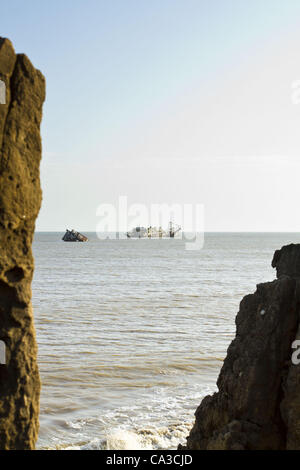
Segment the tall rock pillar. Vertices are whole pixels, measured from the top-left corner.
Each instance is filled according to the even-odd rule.
[[[37,350],[31,303],[31,284],[34,266],[31,248],[36,220],[41,204],[41,193],[39,171],[41,156],[41,147],[40,126],[42,115],[42,107],[45,97],[45,81],[43,75],[33,67],[26,55],[20,54],[16,55],[10,40],[0,38],[0,77],[3,92],[3,82],[6,90],[6,104],[0,103],[0,341],[5,350],[5,356],[0,362],[6,362],[0,365],[0,450],[23,449],[33,449],[37,440],[39,407],[40,382],[37,363]]]

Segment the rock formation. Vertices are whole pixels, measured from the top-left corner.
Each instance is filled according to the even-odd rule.
[[[26,55],[16,55],[10,40],[0,38],[0,80],[5,83],[6,93],[6,104],[0,104],[0,339],[6,350],[6,365],[0,365],[0,450],[19,449],[33,449],[38,435],[38,423],[40,382],[37,364],[37,351],[31,303],[31,284],[33,273],[33,260],[31,248],[36,218],[40,209],[41,197],[39,170],[41,151],[40,125],[42,114],[42,107],[45,97],[45,80],[41,73],[33,67]]]
[[[300,449],[300,365],[294,364],[292,344],[296,338],[300,341],[300,245],[289,245],[275,252],[272,264],[277,270],[277,280],[258,285],[255,294],[247,295],[242,301],[236,319],[236,336],[229,348],[217,382],[219,391],[213,395],[205,397],[196,411],[196,421],[187,440],[187,446],[178,448],[209,450],[213,449],[218,450],[291,449]]]

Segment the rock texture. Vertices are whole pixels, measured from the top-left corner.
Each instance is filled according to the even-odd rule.
[[[16,55],[10,40],[0,38],[0,78],[6,84],[6,104],[0,104],[0,340],[6,344],[6,365],[0,365],[0,449],[33,449],[38,435],[38,424],[40,381],[37,364],[37,352],[31,302],[31,284],[33,272],[33,260],[31,248],[36,218],[40,209],[41,199],[39,168],[41,152],[40,124],[42,116],[42,107],[45,97],[45,80],[41,73],[33,67],[26,55]]]
[[[272,264],[277,270],[277,280],[258,285],[255,293],[247,296],[242,300],[236,320],[236,336],[229,348],[217,382],[219,391],[213,395],[205,397],[195,413],[196,419],[193,429],[187,439],[186,449],[217,450],[300,449],[300,365],[293,364],[291,359],[293,353],[292,344],[296,338],[300,340],[300,245],[289,245],[275,252]]]

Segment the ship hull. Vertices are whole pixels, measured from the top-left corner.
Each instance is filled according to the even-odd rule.
[[[67,229],[67,230],[63,238],[61,239],[65,242],[73,242],[71,243],[78,242],[87,242],[88,240],[88,238],[78,232],[76,232],[73,230],[71,231]]]

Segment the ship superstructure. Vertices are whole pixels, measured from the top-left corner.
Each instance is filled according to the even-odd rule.
[[[177,224],[173,224],[171,221],[167,230],[165,230],[161,227],[150,226],[146,228],[139,226],[132,229],[131,231],[127,232],[127,238],[175,238],[176,234],[181,231],[181,227]]]

